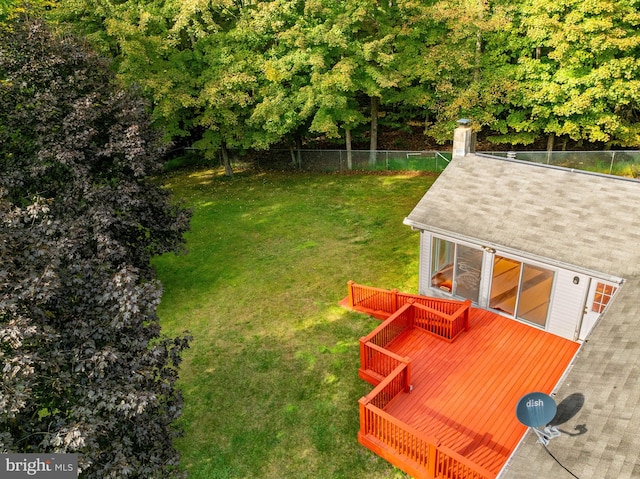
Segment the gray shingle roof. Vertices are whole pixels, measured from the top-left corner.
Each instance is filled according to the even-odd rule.
[[[587,269],[621,277],[640,272],[640,182],[521,162],[471,155],[454,159],[405,220],[409,224],[430,229],[450,231],[462,236],[481,240]]]
[[[583,402],[573,417],[570,413],[565,416],[568,420],[557,426],[563,434],[549,442],[548,448],[560,463],[581,479],[627,479],[640,477],[640,338],[640,276],[633,276],[625,281],[613,303],[599,321],[588,340],[581,348],[570,371],[557,391],[555,398],[561,410],[564,401],[571,396],[578,397],[583,396]],[[529,432],[500,477],[507,479],[571,478],[536,441],[535,435]]]

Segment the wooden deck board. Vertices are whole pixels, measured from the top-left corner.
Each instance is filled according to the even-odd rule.
[[[386,407],[386,412],[422,432],[438,439],[441,443],[497,475],[527,429],[516,420],[515,411],[517,402],[524,394],[534,391],[550,393],[559,380],[578,349],[578,344],[484,310],[472,309],[469,329],[451,344],[416,328],[396,338],[387,348],[395,353],[411,358],[413,391],[409,394],[402,394]]]

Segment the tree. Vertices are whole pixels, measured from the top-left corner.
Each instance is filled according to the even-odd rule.
[[[21,0],[0,0],[0,23],[4,22],[11,18],[21,15],[28,15],[34,18],[38,18],[44,16],[56,7],[56,0],[31,0],[27,1]]]
[[[509,133],[503,140],[511,142],[530,142],[542,135],[549,135],[548,147],[552,149],[555,136],[582,142],[636,146],[640,145],[640,129],[638,125],[640,93],[640,36],[638,32],[640,17],[636,0],[600,0],[589,2],[574,0],[535,2],[528,0],[521,6],[522,18],[520,35],[527,39],[518,55],[519,62],[515,78],[522,86],[512,101],[514,108],[507,121]]]
[[[152,101],[154,118],[171,138],[187,137],[210,158],[221,152],[227,175],[233,175],[228,154],[228,148],[262,147],[265,143],[264,129],[252,128],[248,121],[253,111],[258,70],[261,62],[235,26],[250,8],[248,3],[225,0],[211,2],[198,0],[152,0],[136,2],[108,2],[101,0],[67,0],[61,4],[61,19],[79,24],[81,30],[114,56],[119,77],[127,84],[138,84]]]
[[[254,61],[258,63],[258,86],[255,93],[255,102],[248,123],[257,130],[263,132],[262,148],[284,140],[289,144],[292,157],[292,164],[301,164],[300,152],[302,140],[308,133],[312,115],[317,111],[310,85],[312,66],[318,54],[308,48],[303,32],[304,10],[304,1],[277,0],[269,2],[260,2],[243,16],[236,29],[238,33],[257,55],[253,56]],[[294,150],[298,153],[296,158]]]
[[[309,130],[323,134],[330,138],[340,138],[344,130],[348,153],[351,147],[351,131],[370,120],[370,148],[374,161],[377,144],[378,114],[381,98],[388,89],[398,87],[403,77],[401,72],[390,66],[393,58],[393,31],[397,24],[390,25],[394,7],[387,2],[378,2],[374,0],[349,0],[345,2],[322,1],[306,2],[302,13],[292,27],[278,35],[284,45],[282,58],[295,59],[296,71],[304,71],[307,75],[307,80],[299,91],[304,93],[301,110],[311,115]],[[281,77],[287,78],[286,69],[281,69]],[[299,98],[301,94],[292,89],[291,94]]]
[[[12,0],[0,0],[0,22],[5,20],[9,17],[13,4]]]
[[[449,140],[457,119],[471,118],[474,127],[493,126],[504,110],[508,93],[516,87],[509,75],[509,56],[504,54],[506,48],[502,42],[505,32],[510,30],[512,12],[516,7],[515,3],[502,0],[441,0],[426,7],[426,15],[431,21],[431,32],[421,57],[424,63],[419,69],[424,94],[418,97],[426,105],[425,133],[439,141]]]
[[[188,225],[188,213],[170,203],[166,192],[151,179],[161,169],[164,147],[150,125],[147,106],[135,91],[117,88],[107,63],[88,50],[84,43],[67,34],[56,35],[40,22],[17,21],[0,36],[0,257],[0,359],[4,372],[0,390],[0,450],[10,452],[49,452],[78,453],[83,478],[180,477],[179,456],[171,442],[180,431],[173,426],[181,411],[181,396],[175,386],[182,351],[188,346],[188,337],[162,337],[156,311],[162,289],[149,262],[153,255],[178,250]]]
[[[227,159],[227,149],[265,148],[284,140],[299,147],[302,137],[317,135],[327,138],[345,138],[349,151],[352,132],[357,137],[369,122],[370,151],[376,150],[378,125],[397,128],[425,124],[425,134],[439,141],[448,140],[457,119],[471,117],[474,127],[491,129],[497,142],[530,143],[542,136],[633,146],[640,143],[638,125],[638,14],[635,0],[553,1],[515,0],[441,0],[430,2],[411,0],[255,0],[141,0],[134,2],[99,0],[59,0],[57,18],[75,23],[88,38],[114,57],[118,76],[129,84],[138,84],[153,104],[153,117],[172,139],[182,137],[214,155],[220,152]],[[231,174],[230,162],[225,161],[227,173]],[[34,0],[44,5],[52,0]]]

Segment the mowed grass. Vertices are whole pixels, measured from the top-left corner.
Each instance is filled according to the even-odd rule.
[[[230,179],[222,176],[217,169],[175,173],[164,178],[167,187],[194,212],[185,255],[164,255],[154,261],[165,291],[159,311],[164,333],[174,336],[188,329],[194,338],[181,366],[179,383],[185,399],[182,423],[186,434],[178,442],[183,464],[192,479],[278,478],[402,478],[404,474],[357,443],[359,422],[358,399],[369,392],[372,387],[358,378],[359,339],[379,324],[375,319],[340,308],[337,302],[347,295],[347,280],[416,293],[418,277],[419,235],[401,222],[436,178],[403,174],[387,176],[261,172],[243,172]]]

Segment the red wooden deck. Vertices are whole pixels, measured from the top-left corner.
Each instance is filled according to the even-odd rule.
[[[433,448],[449,454],[466,472],[446,471],[434,452],[425,453],[434,457],[424,459],[423,464],[440,462],[425,469],[419,467],[402,452],[403,446],[391,447],[396,438],[384,444],[366,431],[381,429],[377,424],[371,429],[361,426],[360,442],[394,464],[417,477],[431,478],[450,477],[496,477],[526,431],[526,427],[520,424],[515,415],[516,404],[524,394],[535,391],[551,393],[578,350],[579,344],[484,310],[472,308],[468,328],[451,343],[418,327],[409,327],[383,347],[400,357],[409,359],[411,364],[410,373],[411,392],[398,392],[383,408],[384,413],[390,415],[387,422],[407,425],[411,440],[434,443]],[[411,445],[405,449],[413,448],[410,453],[415,456],[415,447]],[[393,435],[404,437],[404,432],[398,434],[394,429]],[[384,428],[389,427],[383,417]]]

